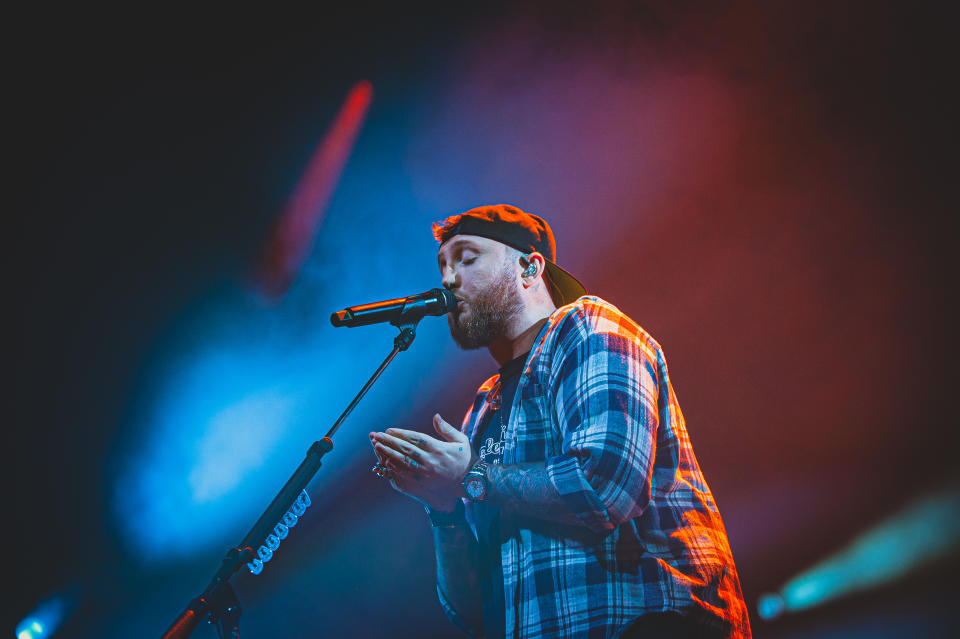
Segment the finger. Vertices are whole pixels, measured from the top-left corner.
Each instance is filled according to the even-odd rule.
[[[392,427],[387,429],[386,434],[404,440],[425,451],[430,452],[436,451],[438,443],[436,439],[422,432]]]
[[[392,464],[397,465],[401,463],[405,456],[403,453],[385,445],[379,441],[374,446],[376,452],[388,465]]]
[[[445,441],[461,443],[469,442],[467,436],[447,422],[438,414],[434,414],[433,423],[436,430]]]
[[[391,479],[395,479],[400,488],[406,491],[407,487],[411,485],[411,481],[418,482],[423,479],[422,467],[412,467],[407,465],[403,462],[398,463],[389,460],[385,462],[385,467],[389,470]]]
[[[423,467],[421,463],[411,456],[384,445],[378,441],[375,447],[378,453],[382,454],[390,461],[397,465],[409,470],[410,469],[418,470]]]
[[[420,460],[426,452],[408,441],[398,438],[386,433],[381,433],[376,437],[376,441],[392,448],[405,455],[413,457]]]

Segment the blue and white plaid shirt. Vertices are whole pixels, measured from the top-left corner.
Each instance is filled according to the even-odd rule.
[[[733,637],[750,637],[748,617],[722,520],[695,458],[659,343],[618,309],[597,297],[587,296],[554,312],[534,345],[519,382],[504,440],[503,464],[544,462],[553,484],[582,525],[558,524],[513,511],[501,511],[501,557],[504,580],[506,637],[520,639],[563,637],[614,638],[636,617],[650,612],[678,611]],[[473,440],[498,388],[497,375],[483,383],[461,429]],[[441,604],[457,625],[465,627],[441,595]],[[472,505],[467,503],[467,520],[473,525]]]

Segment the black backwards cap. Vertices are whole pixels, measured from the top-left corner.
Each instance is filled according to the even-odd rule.
[[[456,235],[474,235],[494,240],[512,247],[524,253],[539,252],[546,258],[546,280],[554,303],[559,307],[574,301],[586,293],[586,289],[578,279],[556,264],[556,245],[553,233],[546,221],[537,215],[531,214],[511,205],[500,204],[478,207],[450,217],[433,226],[434,236],[442,245]]]

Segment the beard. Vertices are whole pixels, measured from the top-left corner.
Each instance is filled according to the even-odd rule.
[[[470,313],[469,317],[464,317],[458,309],[447,315],[452,339],[464,350],[471,350],[487,346],[505,334],[509,320],[522,309],[522,305],[519,292],[508,270],[504,268],[493,280],[490,285],[468,302]]]

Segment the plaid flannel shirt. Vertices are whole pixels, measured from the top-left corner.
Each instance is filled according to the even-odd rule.
[[[501,510],[501,557],[504,579],[506,638],[526,639],[560,637],[616,637],[634,618],[649,612],[678,611],[733,637],[750,637],[748,617],[722,520],[695,457],[669,377],[662,348],[652,337],[611,304],[588,295],[554,312],[534,345],[519,382],[506,432],[503,464],[544,461],[551,481],[582,525],[576,526],[537,519],[535,515]],[[473,440],[499,384],[497,375],[483,383],[461,429]],[[440,594],[442,606],[457,626],[466,627]],[[473,525],[471,503],[467,503],[467,519]]]

